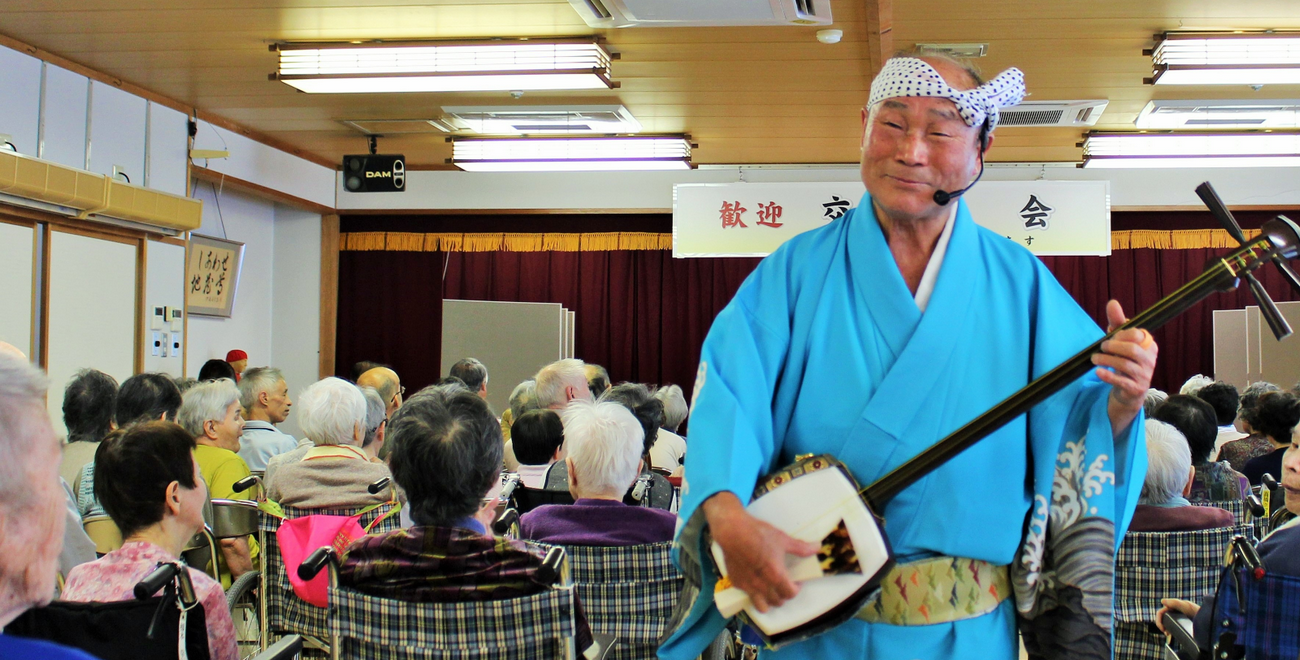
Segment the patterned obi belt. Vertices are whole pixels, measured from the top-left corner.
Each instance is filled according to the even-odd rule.
[[[859,611],[856,617],[867,622],[904,626],[939,624],[978,617],[991,612],[1012,593],[1008,567],[973,559],[941,556],[894,566],[882,581],[879,596]]]

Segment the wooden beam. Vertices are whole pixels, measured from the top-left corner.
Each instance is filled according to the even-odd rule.
[[[320,296],[320,329],[318,374],[321,379],[335,374],[336,331],[337,327],[340,225],[340,217],[335,214],[326,214],[321,216]]]
[[[870,73],[868,83],[879,72],[885,62],[894,52],[893,36],[892,32],[893,22],[893,0],[865,0],[866,8],[868,53],[870,60],[868,69]]]

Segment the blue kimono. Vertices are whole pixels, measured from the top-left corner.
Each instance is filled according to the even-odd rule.
[[[948,248],[926,311],[920,312],[889,250],[868,195],[844,218],[790,240],[757,267],[714,323],[703,348],[694,397],[677,550],[679,563],[700,591],[683,622],[659,650],[663,659],[693,659],[725,623],[710,600],[716,576],[699,538],[704,519],[699,504],[719,491],[731,491],[747,503],[757,479],[807,453],[830,453],[846,465],[861,485],[870,484],[1101,337],[1101,332],[1038,259],[1020,245],[973,223],[964,202],[959,205]],[[826,634],[763,655],[770,658],[924,658],[979,659],[1016,657],[1017,614],[1061,627],[1060,613],[1088,607],[1088,625],[1104,631],[1104,657],[1109,657],[1110,567],[1098,557],[1061,567],[1052,563],[1054,544],[1080,529],[1075,539],[1104,540],[1100,554],[1112,556],[1135,507],[1146,470],[1141,417],[1117,439],[1106,412],[1110,388],[1090,373],[902,492],[884,507],[885,528],[900,563],[940,555],[972,558],[1012,567],[1016,596],[980,618],[926,626],[894,626],[853,619]],[[1064,582],[1082,588],[1066,598],[1052,590]]]

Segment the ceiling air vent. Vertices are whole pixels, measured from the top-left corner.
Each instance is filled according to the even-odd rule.
[[[1149,102],[1139,115],[1134,124],[1139,128],[1149,129],[1246,128],[1300,128],[1300,100],[1274,99],[1248,100],[1225,100],[1158,100]]]
[[[999,112],[999,126],[1058,126],[1074,127],[1095,125],[1108,104],[1108,100],[1074,100],[1072,101],[1027,101],[1015,106],[1003,109]]]
[[[597,28],[718,26],[805,25],[828,25],[832,23],[830,0],[569,0],[570,4],[589,26]]]
[[[588,134],[633,134],[642,131],[642,126],[623,105],[530,106],[513,106],[444,106],[442,121],[453,128],[455,132],[487,135]]]

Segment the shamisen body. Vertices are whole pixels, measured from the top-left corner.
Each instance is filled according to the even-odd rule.
[[[1031,253],[975,224],[963,202],[939,205],[935,192],[962,190],[978,177],[1000,106],[1013,105],[1024,94],[1019,72],[1012,70],[983,87],[955,61],[896,57],[885,64],[863,113],[862,176],[868,191],[854,211],[828,226],[797,236],[760,264],[716,320],[703,347],[693,403],[677,555],[689,584],[679,626],[659,651],[668,660],[694,658],[726,623],[711,600],[717,576],[706,540],[716,541],[728,567],[729,582],[749,595],[758,610],[799,603],[799,587],[786,573],[787,560],[818,550],[745,512],[758,479],[806,454],[832,454],[865,486],[1099,338],[1102,333]],[[880,600],[840,627],[766,654],[778,658],[1015,658],[1017,607],[1030,623],[1028,642],[1050,656],[1059,632],[1079,657],[1110,658],[1110,561],[1136,504],[1146,466],[1140,411],[1157,352],[1139,331],[1125,331],[1106,343],[1094,360],[1100,367],[893,498],[881,512],[897,564],[884,582]],[[1113,301],[1107,311],[1111,326],[1123,323],[1123,312]],[[1056,568],[1049,556],[1066,549],[1075,560]]]

